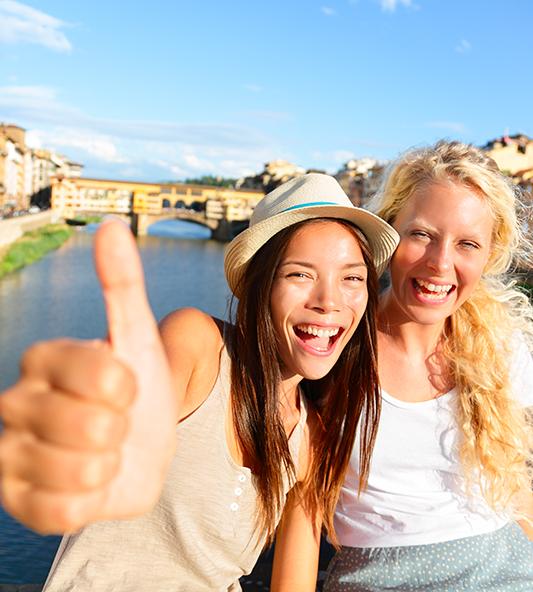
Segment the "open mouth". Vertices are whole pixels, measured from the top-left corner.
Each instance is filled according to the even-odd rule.
[[[456,288],[456,286],[452,284],[436,284],[420,279],[413,279],[412,281],[414,288],[417,293],[422,295],[425,299],[435,301],[435,302],[444,301]]]
[[[337,341],[344,331],[343,327],[323,327],[315,325],[305,324],[294,326],[294,332],[301,342],[302,342],[308,347],[318,352],[325,353],[331,351]]]

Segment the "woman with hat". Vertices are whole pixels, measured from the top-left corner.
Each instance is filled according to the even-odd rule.
[[[95,259],[108,314],[109,343],[63,340],[33,346],[23,359],[21,380],[0,398],[0,410],[6,429],[0,441],[3,504],[12,515],[41,532],[76,532],[63,539],[44,589],[48,591],[239,590],[238,577],[250,572],[264,544],[271,539],[286,505],[292,515],[324,516],[326,527],[332,529],[333,512],[358,426],[362,474],[367,475],[380,407],[376,374],[374,317],[377,303],[377,273],[384,268],[398,241],[395,231],[378,217],[354,207],[333,177],[311,173],[284,184],[265,197],[256,207],[249,228],[230,243],[225,254],[225,273],[231,289],[238,300],[235,324],[230,326],[193,309],[175,311],[162,322],[160,336],[146,300],[140,263],[129,232],[116,222],[104,224],[95,240]],[[320,527],[313,529],[316,542]]]
[[[376,198],[375,211],[398,230],[401,241],[390,263],[390,287],[381,295],[378,316],[378,363],[382,405],[370,472],[363,482],[357,440],[335,514],[335,531],[342,547],[332,561],[324,590],[331,592],[409,591],[422,592],[516,592],[533,590],[533,541],[533,500],[531,492],[531,424],[526,409],[533,407],[533,309],[525,294],[517,289],[509,272],[514,262],[531,260],[531,243],[520,220],[517,191],[482,150],[461,143],[442,141],[433,146],[409,151],[392,164]],[[299,555],[299,549],[285,549],[282,591],[303,590],[290,584],[288,568],[307,559]]]

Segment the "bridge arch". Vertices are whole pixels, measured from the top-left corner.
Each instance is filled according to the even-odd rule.
[[[211,232],[215,230],[218,225],[218,221],[207,219],[203,212],[197,212],[191,209],[185,208],[181,209],[176,209],[165,212],[158,215],[150,214],[137,214],[137,222],[138,234],[143,235],[154,224],[161,221],[174,220],[183,220],[196,223],[196,224],[207,227]]]
[[[198,220],[187,219],[177,216],[170,216],[166,217],[160,217],[156,220],[151,216],[145,229],[145,233],[149,235],[153,234],[157,236],[165,236],[178,238],[209,239],[213,237],[213,230],[206,224]],[[185,222],[185,224],[180,224],[180,222]],[[177,224],[172,224],[174,222]]]

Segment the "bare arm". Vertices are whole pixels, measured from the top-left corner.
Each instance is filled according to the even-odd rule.
[[[298,472],[298,484],[288,493],[287,502],[277,532],[271,587],[272,592],[311,592],[316,590],[322,521],[322,515],[313,515],[302,498],[301,493],[303,484],[307,478],[312,465],[313,444],[317,439],[321,425],[315,412],[310,408],[307,423],[299,453]]]
[[[175,392],[179,400],[177,422],[189,415],[203,403],[213,387],[219,372],[220,353],[223,346],[222,329],[222,323],[199,310],[190,308],[175,311],[168,315],[160,324],[160,333],[169,364]]]
[[[316,588],[320,543],[321,521],[319,516],[310,516],[299,499],[294,487],[289,495],[277,533],[271,587],[271,592],[314,592]]]

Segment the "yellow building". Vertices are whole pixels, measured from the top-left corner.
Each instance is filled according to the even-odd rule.
[[[513,178],[517,182],[522,183],[527,182],[533,179],[533,140],[523,134],[511,136],[504,136],[500,138],[489,142],[484,148],[495,161],[501,170]]]
[[[204,211],[209,203],[212,208],[215,201],[224,209],[224,218],[248,220],[254,207],[264,194],[259,190],[237,190],[229,188],[203,185],[192,185],[180,183],[168,184],[85,178],[64,178],[57,176],[53,179],[52,190],[52,208],[61,211],[66,217],[81,212],[97,211],[102,212],[129,213],[132,209],[137,213],[148,213],[159,214],[166,209],[182,206],[192,208],[197,206]]]
[[[16,125],[0,123],[0,209],[4,210],[5,206],[17,209],[21,209],[27,207],[25,189],[25,176],[26,159],[25,130]]]

